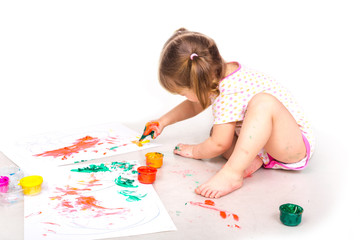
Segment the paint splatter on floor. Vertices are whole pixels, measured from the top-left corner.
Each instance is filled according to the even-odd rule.
[[[194,206],[198,206],[204,208],[212,210],[219,212],[219,216],[223,219],[230,219],[237,222],[239,221],[239,219],[238,215],[224,210],[221,210],[215,207],[215,202],[211,200],[205,200],[204,203],[200,202],[194,202],[190,201],[189,203]],[[233,228],[242,229],[236,224],[228,224],[227,226],[231,228]]]
[[[187,169],[187,170],[171,171],[169,172],[174,173],[181,175],[182,175],[183,178],[195,176],[194,175],[198,173],[196,171]]]

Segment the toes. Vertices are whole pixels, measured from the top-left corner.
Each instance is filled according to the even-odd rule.
[[[203,195],[201,194],[204,189],[204,188],[207,186],[203,184],[199,186],[195,189],[195,192],[200,195]]]
[[[215,197],[216,199],[221,197],[222,196],[220,192],[219,191],[214,195],[214,199]]]
[[[209,186],[205,184],[203,184],[196,189],[196,193],[205,197],[207,196],[207,193],[209,189]]]
[[[209,196],[209,198],[218,198],[216,197],[219,193],[219,191],[212,191],[212,192]]]
[[[211,195],[212,191],[213,190],[207,189],[208,190],[204,191],[203,195],[202,193],[201,195],[207,198],[211,198],[209,196]]]

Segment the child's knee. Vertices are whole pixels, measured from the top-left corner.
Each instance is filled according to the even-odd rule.
[[[258,94],[257,94],[252,98],[248,104],[247,111],[251,109],[252,110],[264,111],[272,109],[274,109],[272,108],[280,103],[278,99],[272,95],[267,93],[260,93]]]

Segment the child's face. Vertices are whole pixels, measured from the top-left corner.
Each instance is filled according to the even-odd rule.
[[[199,101],[195,93],[191,89],[185,88],[183,90],[182,88],[179,92],[179,94],[186,97],[189,101],[198,103]]]

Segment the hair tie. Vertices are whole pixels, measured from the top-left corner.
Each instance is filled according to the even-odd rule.
[[[194,53],[192,54],[191,54],[190,58],[192,61],[194,57],[198,57],[199,56],[195,53]]]

